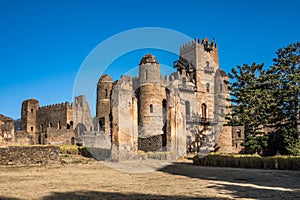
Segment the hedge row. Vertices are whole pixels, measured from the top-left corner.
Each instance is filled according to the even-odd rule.
[[[300,170],[300,157],[290,156],[283,156],[265,157],[261,157],[257,155],[236,155],[216,154],[211,154],[201,158],[197,154],[193,159],[193,163],[196,165],[206,166],[221,167],[247,168],[264,169],[270,169],[291,170]]]

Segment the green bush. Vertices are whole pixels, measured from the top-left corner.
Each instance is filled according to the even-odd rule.
[[[193,158],[193,163],[196,165],[206,166],[221,167],[226,167],[245,168],[266,169],[270,169],[293,170],[300,170],[300,157],[292,156],[283,156],[265,157],[261,157],[258,155],[243,155],[223,154],[210,154],[202,158],[197,155]]]

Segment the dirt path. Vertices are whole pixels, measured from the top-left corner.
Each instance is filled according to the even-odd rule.
[[[215,168],[195,166],[188,163],[174,163],[156,171],[145,173],[127,173],[115,170],[97,161],[87,160],[83,162],[61,165],[26,167],[0,167],[0,199],[110,199],[238,199],[300,199],[300,172],[292,171],[276,171],[222,168]]]

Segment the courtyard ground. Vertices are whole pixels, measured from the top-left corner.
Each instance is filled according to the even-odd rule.
[[[90,159],[77,157],[70,159],[65,159],[62,165],[25,166],[21,167],[10,166],[0,167],[0,199],[41,199],[45,200],[52,199],[300,199],[300,171],[282,171],[266,170],[244,169],[220,168],[193,166],[189,161],[183,160],[171,163],[160,163],[162,168],[155,171],[150,170],[152,166],[155,162],[151,161],[142,166],[145,170],[138,171],[140,164],[137,160],[134,164],[126,162],[108,164]],[[123,172],[127,170],[132,172]]]

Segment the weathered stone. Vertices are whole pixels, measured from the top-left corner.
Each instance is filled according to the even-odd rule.
[[[55,164],[59,163],[59,154],[60,150],[58,146],[10,146],[6,148],[0,148],[0,165],[20,165],[39,164]]]

